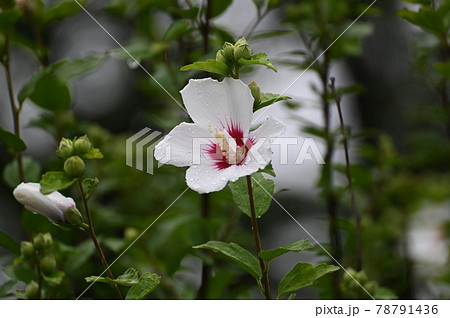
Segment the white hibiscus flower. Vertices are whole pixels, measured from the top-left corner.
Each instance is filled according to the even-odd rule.
[[[181,92],[184,103],[193,123],[182,123],[175,127],[155,148],[155,158],[162,163],[180,167],[189,166],[186,175],[186,181],[188,186],[199,193],[207,193],[222,190],[229,181],[235,181],[243,176],[250,175],[269,164],[271,160],[271,138],[281,135],[285,130],[285,126],[273,118],[269,118],[255,130],[250,131],[253,113],[253,99],[249,87],[240,80],[230,78],[226,78],[221,82],[207,78],[198,80],[191,80]]]
[[[22,182],[14,189],[13,194],[17,201],[21,203],[26,209],[36,214],[40,214],[46,217],[54,223],[59,224],[69,223],[66,219],[66,212],[69,210],[76,210],[76,206],[74,201],[72,198],[63,196],[62,194],[56,191],[46,195],[40,191],[40,184],[31,182],[27,183]]]

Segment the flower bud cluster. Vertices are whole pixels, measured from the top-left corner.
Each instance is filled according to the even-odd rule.
[[[65,159],[64,166],[64,170],[69,176],[74,177],[80,177],[84,173],[85,169],[85,165],[84,161],[82,157],[90,152],[94,148],[88,137],[85,135],[80,137],[76,137],[72,140],[66,138],[62,138],[56,152],[59,156]]]
[[[234,44],[227,42],[223,45],[222,49],[219,50],[216,55],[216,60],[224,63],[231,67],[232,66],[238,64],[240,59],[245,59],[247,60],[251,58],[252,52],[248,43],[245,38],[241,38]]]
[[[31,265],[39,268],[39,271],[42,275],[51,277],[57,271],[57,263],[55,257],[51,252],[53,241],[52,237],[50,233],[39,233],[30,241],[22,241],[20,247],[22,258]],[[25,292],[27,299],[39,299],[39,286],[35,281],[31,281],[26,287]]]

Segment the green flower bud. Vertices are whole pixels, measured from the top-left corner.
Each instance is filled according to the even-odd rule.
[[[82,175],[85,170],[85,164],[83,160],[78,156],[72,156],[66,160],[64,164],[64,171],[70,176],[74,177],[78,177]]]
[[[57,152],[56,150],[57,155],[58,155],[63,158],[67,158],[71,156],[73,154],[74,150],[74,146],[72,140],[64,138],[62,138],[58,147]]]
[[[261,94],[259,86],[257,85],[255,81],[253,81],[248,85],[251,91],[251,93],[254,99],[254,104],[252,105],[257,106],[260,102],[260,96]]]
[[[25,293],[27,297],[27,299],[37,299],[39,291],[38,293],[39,288],[38,284],[34,281],[31,281],[26,288]]]
[[[52,244],[52,237],[50,233],[44,233],[46,234],[40,233],[34,237],[33,242],[35,249],[39,251],[45,250],[45,249],[50,247]]]
[[[65,218],[67,223],[72,226],[79,226],[83,222],[83,218],[81,214],[77,208],[76,207],[72,207],[70,208],[64,212],[65,214]]]
[[[234,52],[234,57],[236,61],[237,61],[242,58],[245,59],[250,59],[252,54],[252,52],[249,45],[245,39],[246,38],[242,38],[236,42]]]
[[[21,254],[23,255],[25,259],[33,259],[36,253],[34,245],[31,242],[27,241],[22,241],[20,247]]]
[[[225,58],[223,50],[218,50],[217,54],[216,55],[216,61],[223,62],[223,63],[227,63],[227,59]]]
[[[351,277],[355,277],[357,273],[353,268],[348,268],[347,270],[348,274],[344,275],[344,280],[347,281],[353,281],[353,278]]]
[[[42,271],[45,275],[50,275],[55,271],[56,267],[56,260],[54,256],[50,254],[46,255],[40,260],[40,267]]]
[[[235,47],[232,43],[226,42],[225,42],[222,48],[222,54],[226,60],[232,60],[234,56],[234,51]]]
[[[78,138],[74,141],[74,152],[77,154],[82,155],[87,153],[93,148],[92,144],[89,139],[86,135],[85,135]]]

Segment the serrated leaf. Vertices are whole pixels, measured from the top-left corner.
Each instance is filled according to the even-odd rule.
[[[107,55],[93,55],[88,57],[79,58],[71,60],[66,60],[65,63],[55,70],[54,74],[61,80],[65,82],[72,80],[76,77],[81,76],[100,67],[106,60]]]
[[[103,159],[103,154],[101,152],[98,148],[93,148],[87,153],[79,156],[82,158],[85,159]]]
[[[175,40],[179,38],[188,32],[190,27],[190,21],[188,20],[175,20],[169,27],[164,34],[162,39],[165,41],[170,42]]]
[[[271,196],[273,193],[275,185],[273,180],[265,178],[261,172],[257,172],[252,175],[252,183],[254,202],[255,211],[257,218],[265,214],[269,208],[272,200]],[[247,215],[251,217],[250,205],[249,201],[248,192],[247,182],[246,177],[242,177],[234,182],[229,183],[230,188],[235,202],[240,209]]]
[[[160,279],[157,274],[145,273],[139,278],[139,283],[131,287],[128,292],[126,296],[126,300],[140,300],[156,289],[160,283]]]
[[[315,247],[307,241],[309,240],[302,240],[296,242],[290,243],[279,248],[275,249],[268,250],[264,250],[259,253],[259,256],[269,262],[274,259],[286,253],[291,252],[298,252]]]
[[[67,188],[71,186],[77,179],[69,176],[63,171],[51,171],[45,173],[40,180],[41,190],[42,194],[47,194],[52,192],[62,190]]]
[[[50,275],[46,275],[42,273],[43,278],[48,282],[58,285],[62,283],[63,278],[65,277],[65,273],[62,271],[58,271],[56,272],[55,272]]]
[[[3,32],[7,31],[12,28],[15,23],[22,17],[22,13],[21,11],[12,9],[13,10],[8,10],[0,11],[0,33]]]
[[[214,251],[212,252],[220,253],[226,257],[226,258],[240,267],[252,275],[255,279],[260,280],[262,276],[260,265],[258,261],[255,256],[239,245],[235,243],[228,243],[217,241],[210,241],[204,244],[195,246],[192,248],[207,249]]]
[[[280,282],[278,288],[278,298],[283,297],[288,294],[296,291],[302,288],[312,285],[314,281],[327,274],[335,271],[339,269],[339,267],[322,263],[314,267],[309,263],[297,263],[294,267],[290,272],[286,274]]]
[[[277,70],[273,64],[267,59],[267,54],[265,53],[258,53],[254,55],[253,55],[250,60],[242,59],[242,58],[238,61],[240,65],[253,65],[257,64],[259,65],[263,65],[276,72],[277,72]]]
[[[111,283],[115,282],[114,283],[125,286],[130,286],[137,285],[139,282],[139,277],[138,272],[136,269],[132,268],[128,268],[124,273],[113,280],[108,277],[95,276],[85,277],[86,282],[90,282]]]
[[[5,144],[7,148],[11,153],[15,153],[20,152],[26,149],[26,145],[24,141],[20,138],[14,134],[0,127],[0,141],[4,144]]]
[[[82,186],[87,198],[89,198],[91,192],[98,186],[99,182],[98,178],[96,177],[94,178],[86,178],[82,180]]]
[[[86,0],[79,0],[79,4],[72,0],[67,1],[61,1],[57,3],[51,7],[42,14],[41,23],[44,27],[55,21],[63,19],[68,17],[73,16],[80,12],[81,8],[79,5],[85,5],[87,2]]]
[[[291,97],[276,94],[268,93],[261,93],[260,96],[260,103],[253,108],[254,112],[260,109],[271,105],[275,103],[280,101],[292,99]]]
[[[0,245],[17,255],[20,255],[20,245],[6,233],[0,230]]]
[[[209,60],[197,62],[184,66],[179,70],[183,71],[194,70],[204,71],[221,75],[226,77],[230,75],[230,71],[228,66],[224,63],[213,59],[209,59]]]
[[[22,166],[24,174],[24,182],[38,182],[41,176],[41,166],[35,161],[29,157],[22,157]],[[9,187],[14,188],[21,182],[20,180],[17,161],[15,160],[5,166],[3,173],[3,178],[5,182]]]

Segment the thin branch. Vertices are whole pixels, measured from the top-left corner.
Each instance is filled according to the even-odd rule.
[[[13,116],[14,130],[15,135],[20,138],[20,116],[21,107],[17,107],[15,100],[15,97],[13,87],[13,83],[11,74],[10,63],[10,45],[8,35],[5,35],[5,50],[4,65],[6,72],[6,76],[9,96],[12,113]],[[22,154],[23,153],[19,152],[16,154],[16,158],[18,166],[18,170],[20,182],[24,182],[24,175],[22,159]]]
[[[265,261],[258,255],[262,250],[257,221],[255,209],[254,205],[253,190],[252,185],[251,176],[247,176],[247,184],[248,192],[252,223],[252,230],[256,246],[259,261],[263,277],[264,294],[267,300],[271,300],[272,299],[270,291],[269,279],[268,274],[267,267]]]
[[[110,279],[114,280],[114,277],[111,271],[103,252],[101,247],[97,239],[94,228],[91,215],[88,204],[87,199],[80,180],[78,178],[78,185],[79,189],[85,209],[86,215],[88,220],[89,230],[90,234],[98,253],[105,268],[108,276]],[[111,285],[115,291],[119,299],[123,300],[123,297],[116,283],[113,282]]]
[[[340,130],[342,135],[345,155],[346,167],[346,175],[348,182],[349,190],[351,198],[351,202],[352,210],[354,216],[356,228],[356,245],[357,261],[356,270],[361,272],[362,266],[361,243],[361,226],[360,215],[357,206],[353,187],[351,174],[350,169],[350,163],[348,145],[347,138],[345,133],[345,129],[343,117],[341,108],[340,99],[337,95],[335,85],[335,78],[331,76],[329,86],[331,90],[332,95],[335,101],[339,116],[340,124]]]

